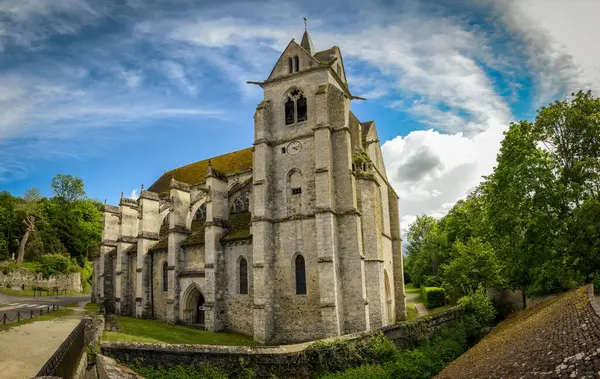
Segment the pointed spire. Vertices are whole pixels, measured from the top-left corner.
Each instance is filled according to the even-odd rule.
[[[307,21],[306,17],[304,17],[305,29],[300,45],[312,55],[315,53],[315,50],[311,39],[309,34],[307,30]]]

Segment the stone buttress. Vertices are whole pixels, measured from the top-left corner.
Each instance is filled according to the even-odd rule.
[[[144,191],[140,193],[139,204],[139,222],[137,244],[136,277],[136,299],[135,316],[138,318],[152,318],[151,299],[151,287],[152,275],[148,253],[149,248],[153,246],[159,239],[159,219],[158,215],[159,207],[159,198],[157,194],[148,191]]]
[[[167,321],[172,324],[177,323],[179,316],[179,304],[180,286],[178,278],[180,269],[181,244],[191,232],[186,226],[186,222],[190,208],[190,186],[184,183],[172,180],[170,186],[171,211],[169,221],[168,248],[167,258],[168,270],[168,283],[167,316]]]
[[[127,274],[127,255],[123,252],[137,242],[138,226],[138,202],[134,200],[122,197],[120,201],[120,211],[119,234],[117,241],[116,267],[115,278],[115,312],[122,315],[127,306],[126,301],[128,301],[126,294],[127,289],[126,287],[127,283],[125,279]]]
[[[228,187],[226,177],[221,173],[212,169],[209,162],[209,167],[206,176],[206,185],[208,189],[208,194],[206,202],[205,245],[205,266],[206,288],[204,308],[205,308],[205,329],[212,331],[219,331],[223,329],[224,325],[224,279],[225,271],[223,255],[223,248],[220,243],[220,239],[226,231],[228,216],[229,218],[228,199]]]
[[[119,221],[120,211],[118,207],[109,205],[105,205],[105,209],[103,215],[102,242],[101,244],[99,260],[99,271],[97,274],[98,279],[97,296],[99,303],[103,303],[105,299],[105,280],[112,281],[112,278],[105,278],[105,266],[108,255],[111,251],[117,247],[117,243],[116,241],[119,235]]]

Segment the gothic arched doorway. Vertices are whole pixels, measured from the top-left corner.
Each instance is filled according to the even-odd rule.
[[[205,299],[197,284],[191,283],[183,294],[181,303],[182,309],[182,321],[188,324],[197,324],[204,325],[205,321],[205,313],[204,309]]]
[[[205,316],[204,305],[205,301],[203,296],[201,295],[203,294],[199,294],[197,301],[196,312],[196,324],[202,325],[203,326],[205,322]]]

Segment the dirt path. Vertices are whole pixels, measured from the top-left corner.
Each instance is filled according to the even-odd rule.
[[[6,331],[0,331],[0,379],[24,379],[34,377],[71,332],[85,314],[83,307],[86,302],[80,302],[74,313],[69,316],[47,321],[39,321],[20,326],[16,326]]]

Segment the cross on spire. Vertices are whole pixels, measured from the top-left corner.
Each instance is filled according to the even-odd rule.
[[[303,17],[304,21],[305,29],[305,33],[307,30],[307,18],[305,17]]]

